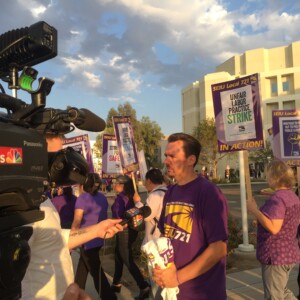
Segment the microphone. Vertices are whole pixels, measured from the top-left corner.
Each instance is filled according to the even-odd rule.
[[[106,125],[105,121],[95,114],[89,110],[84,108],[78,109],[74,107],[69,107],[68,109],[69,119],[76,127],[82,130],[96,132],[100,132],[104,130],[106,126]]]
[[[143,223],[144,219],[148,217],[151,213],[151,208],[148,206],[143,206],[139,208],[135,207],[126,211],[123,219],[119,224],[123,226],[123,225],[128,224],[128,226],[134,229],[138,230],[138,227]]]

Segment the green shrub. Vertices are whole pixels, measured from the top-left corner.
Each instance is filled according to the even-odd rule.
[[[238,247],[239,244],[243,244],[243,233],[242,228],[241,221],[235,218],[233,218],[231,214],[229,214],[228,219],[228,254],[230,254],[234,249]],[[249,244],[256,246],[256,221],[249,221],[248,224],[248,232]]]

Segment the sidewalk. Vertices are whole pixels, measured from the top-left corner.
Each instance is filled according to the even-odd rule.
[[[245,299],[249,300],[251,299],[256,300],[263,299],[263,288],[261,276],[261,268],[256,268],[254,269],[247,270],[240,272],[232,273],[227,275],[227,292],[228,300],[240,300]],[[289,280],[288,287],[293,292],[296,297],[298,294],[298,286],[297,282],[298,270],[298,265],[291,271]]]
[[[263,300],[263,289],[262,285],[261,272],[260,268],[253,269],[227,274],[227,292],[228,300]],[[120,294],[117,294],[119,299],[126,300],[130,300],[137,296],[139,291],[133,279],[129,273],[126,267],[124,267],[123,286]],[[112,283],[112,277],[114,266],[114,262],[113,255],[108,254],[101,257],[101,260],[103,264],[103,268],[107,275],[108,280]],[[288,286],[294,293],[296,297],[298,294],[298,283],[297,285],[298,265],[291,272]],[[94,300],[99,299],[91,277],[89,274],[86,286],[86,291]],[[72,251],[72,255],[74,271],[76,271],[79,255],[76,251]]]
[[[129,272],[125,266],[124,268],[122,281],[123,285],[121,291],[121,293],[117,293],[118,300],[128,300],[133,299],[139,294],[139,290]],[[114,256],[110,254],[105,255],[100,257],[103,266],[102,266],[110,283],[112,283],[112,277],[114,270]],[[97,292],[94,287],[93,280],[89,273],[85,291],[91,296],[93,300],[99,299]],[[72,251],[72,257],[74,272],[76,272],[79,257],[79,253],[75,250],[76,251]],[[101,299],[104,300],[111,300],[109,299]]]

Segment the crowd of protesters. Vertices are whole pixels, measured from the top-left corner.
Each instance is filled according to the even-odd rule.
[[[131,175],[121,175],[113,180],[101,179],[97,173],[88,174],[86,183],[80,186],[79,192],[74,193],[72,186],[60,186],[49,191],[48,195],[51,199],[53,207],[45,206],[45,211],[50,215],[58,213],[60,221],[61,230],[67,230],[70,235],[69,245],[62,243],[61,248],[65,248],[64,256],[71,256],[74,248],[81,252],[75,278],[69,273],[67,283],[76,282],[71,288],[84,290],[88,272],[93,278],[95,287],[102,299],[117,299],[116,293],[121,292],[123,268],[127,267],[140,291],[135,299],[141,300],[151,297],[151,285],[160,286],[160,293],[165,289],[178,287],[177,299],[226,299],[226,263],[228,232],[227,224],[228,206],[226,199],[219,188],[213,183],[206,167],[202,168],[200,174],[195,170],[201,150],[200,142],[188,134],[177,133],[169,136],[165,152],[165,173],[158,169],[152,168],[146,173],[144,184],[148,193],[146,199],[143,203]],[[290,272],[300,260],[300,256],[297,235],[300,217],[300,201],[293,189],[296,183],[294,171],[283,162],[278,160],[274,160],[269,163],[266,173],[267,182],[274,192],[262,207],[258,208],[254,198],[247,199],[248,210],[256,217],[258,226],[257,239],[257,258],[261,264],[265,299],[282,299],[294,299],[294,295],[287,287]],[[114,190],[114,200],[111,208],[112,218],[122,219],[128,210],[145,205],[151,207],[151,213],[144,221],[143,245],[162,236],[169,238],[174,252],[174,261],[166,270],[156,266],[147,279],[143,276],[133,257],[132,248],[139,232],[129,227],[124,228],[108,220],[109,206],[106,193]],[[107,234],[111,237],[117,233],[115,243],[115,266],[112,285],[108,282],[101,261],[100,252]],[[25,299],[29,290],[26,285],[32,285],[28,280],[28,276],[37,278],[38,274],[29,266],[24,282]],[[34,240],[30,241],[35,256],[39,242],[38,229],[45,230],[36,223]],[[44,295],[45,299],[53,299],[47,296],[49,288],[35,286],[36,292],[30,296]],[[87,231],[87,237],[74,242],[73,236],[80,235],[80,230]],[[155,299],[160,299],[160,295],[155,295]],[[102,231],[96,233],[96,227]],[[110,226],[117,226],[113,231]],[[50,282],[53,287],[56,282]],[[31,261],[35,263],[36,257]],[[59,276],[63,279],[65,275]]]

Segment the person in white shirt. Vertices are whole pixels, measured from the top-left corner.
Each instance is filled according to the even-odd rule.
[[[157,223],[160,217],[161,212],[163,203],[163,199],[166,192],[167,188],[164,183],[164,178],[162,173],[158,168],[153,168],[148,171],[145,176],[145,186],[148,192],[148,196],[146,200],[146,205],[151,208],[151,213],[145,220],[145,235],[143,240],[142,245],[146,244],[149,241],[160,237],[160,232],[157,226]]]
[[[53,300],[63,299],[65,293],[68,286],[74,281],[74,277],[70,249],[77,247],[86,242],[96,238],[109,238],[118,232],[123,230],[122,226],[118,223],[122,220],[112,220],[108,219],[97,224],[80,229],[70,231],[69,229],[61,229],[59,215],[49,198],[40,205],[40,209],[45,213],[44,219],[28,225],[33,227],[33,233],[28,242],[31,249],[31,259],[25,275],[22,281],[22,299],[30,300],[34,299]],[[63,136],[47,136],[46,138],[48,145],[48,152],[55,152],[62,149]]]

